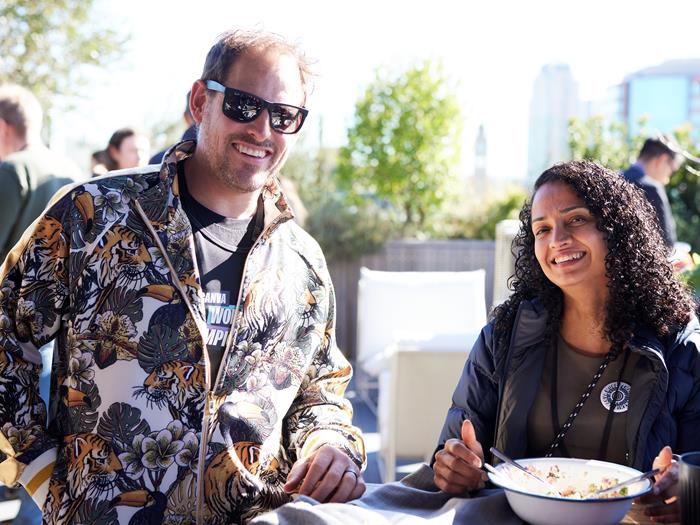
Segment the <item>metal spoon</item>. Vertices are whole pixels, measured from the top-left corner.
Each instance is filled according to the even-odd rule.
[[[554,486],[535,474],[529,471],[524,467],[513,460],[495,447],[491,447],[490,452],[507,464],[520,470],[532,478],[543,484],[547,486],[547,493],[552,492],[557,496],[561,496],[560,492]]]
[[[600,489],[592,493],[589,498],[595,497],[607,492],[617,490],[628,485],[650,478],[654,476],[660,472],[660,469],[653,469],[642,474],[626,480],[622,482],[616,484],[609,487]]]

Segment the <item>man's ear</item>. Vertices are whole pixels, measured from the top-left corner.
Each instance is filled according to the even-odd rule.
[[[189,105],[192,116],[197,125],[201,123],[207,96],[207,89],[202,79],[194,81],[191,91]]]

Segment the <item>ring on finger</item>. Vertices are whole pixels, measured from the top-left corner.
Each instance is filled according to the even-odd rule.
[[[354,475],[356,482],[359,478],[359,477],[357,473],[353,470],[351,469],[347,469],[344,473],[344,475],[349,473]]]

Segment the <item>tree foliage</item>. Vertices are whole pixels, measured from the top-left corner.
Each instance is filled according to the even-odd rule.
[[[517,219],[528,194],[524,187],[515,185],[499,186],[497,191],[480,194],[470,202],[466,202],[464,196],[457,202],[452,202],[449,206],[445,206],[431,226],[430,236],[437,238],[494,240],[496,227],[499,222],[506,219]]]
[[[462,120],[460,107],[440,64],[427,61],[406,71],[395,78],[388,78],[380,70],[356,105],[354,122],[347,134],[348,143],[340,150],[337,171],[339,186],[357,201],[370,197],[386,203],[400,214],[403,234],[419,232],[443,202],[446,193],[445,184],[458,162]]]
[[[644,128],[645,121],[640,121],[640,133],[631,137],[625,124],[615,123],[606,126],[600,116],[583,121],[572,118],[569,128],[569,143],[573,159],[590,159],[611,169],[620,171],[625,169],[634,162],[644,141],[649,135]],[[684,163],[672,176],[666,189],[677,226],[678,239],[690,243],[695,250],[700,249],[700,178],[696,173],[696,169]],[[698,151],[692,142],[690,128],[679,128],[674,133],[674,137],[682,149],[697,157]]]
[[[585,159],[594,161],[610,169],[617,170],[624,170],[634,162],[645,138],[645,119],[639,122],[640,134],[630,138],[626,124],[617,122],[606,125],[602,116],[595,116],[586,120],[574,118],[570,120],[568,130],[568,142],[573,159]]]
[[[104,24],[91,23],[90,15],[95,0],[4,0],[0,5],[0,82],[12,82],[28,88],[39,98],[44,108],[50,108],[54,95],[68,95],[73,93],[76,85],[82,78],[79,66],[86,65],[100,66],[120,56],[125,37],[120,37],[118,33]]]

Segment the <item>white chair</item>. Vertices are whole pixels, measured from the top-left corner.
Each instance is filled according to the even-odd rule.
[[[362,267],[358,287],[358,322],[356,364],[356,386],[358,392],[372,408],[371,390],[378,381],[379,395],[377,410],[380,439],[380,455],[384,482],[395,479],[396,457],[405,457],[426,459],[434,450],[453,392],[469,351],[486,321],[484,270],[453,272],[397,272],[375,271]]]
[[[435,448],[456,386],[468,355],[468,351],[422,351],[415,348],[396,348],[391,358],[391,369],[380,375],[378,411],[378,424],[380,436],[380,472],[384,482],[395,481],[397,458],[410,458],[428,462]]]
[[[388,369],[390,357],[398,346],[410,346],[422,349],[468,351],[486,321],[485,292],[485,270],[449,272],[403,272],[375,271],[362,267],[358,287],[358,306],[356,364],[356,383],[358,392],[366,401],[371,399],[369,392],[376,384],[376,379],[382,370]]]

